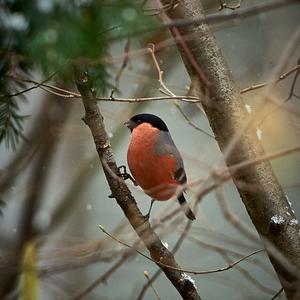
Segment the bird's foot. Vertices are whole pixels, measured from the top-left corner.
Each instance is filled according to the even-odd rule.
[[[130,179],[136,187],[138,185],[134,178],[128,173],[127,172],[126,166],[123,165],[118,167],[118,176],[121,177],[124,181],[128,179]]]
[[[150,217],[150,215],[154,201],[156,200],[152,199],[151,198],[151,202],[149,210],[147,214],[143,216],[145,220],[146,221],[144,222],[149,221]]]
[[[144,222],[145,222],[149,221],[150,217],[150,213],[148,212],[147,214],[143,216],[144,220]]]

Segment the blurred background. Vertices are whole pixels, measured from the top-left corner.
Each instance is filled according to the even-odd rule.
[[[187,95],[191,83],[175,45],[167,31],[160,28],[159,10],[155,1],[57,1],[53,0],[23,1],[11,0],[0,3],[0,19],[4,29],[1,35],[1,98],[0,195],[1,206],[0,227],[0,275],[1,299],[155,299],[154,287],[161,299],[181,299],[164,275],[159,276],[153,283],[153,288],[146,286],[148,281],[144,274],[145,269],[152,277],[158,269],[156,265],[106,236],[99,228],[99,223],[115,236],[147,253],[114,199],[108,198],[110,192],[101,168],[90,131],[81,119],[85,115],[81,99],[62,97],[63,91],[35,84],[46,80],[49,85],[76,92],[69,64],[70,60],[89,59],[97,95],[109,97],[113,89],[113,96],[127,98],[160,96],[158,74],[147,48],[149,42],[157,46],[156,57],[163,73],[165,83],[175,95]],[[177,207],[177,203],[155,203],[150,221],[163,241],[172,250],[186,229],[186,236],[175,255],[177,261],[184,269],[207,270],[221,268],[262,247],[233,183],[229,180],[218,189],[206,195],[196,207],[197,217],[190,228],[182,213],[165,220],[165,216]],[[298,3],[246,17],[210,25],[240,89],[271,80],[274,69],[280,62],[283,53],[299,26],[300,12]],[[99,102],[118,165],[127,165],[126,154],[131,132],[121,124],[137,112],[147,112],[159,115],[167,124],[174,140],[183,157],[189,182],[206,179],[222,157],[216,141],[197,127],[212,135],[207,119],[196,104],[168,100],[136,103]],[[204,275],[192,275],[202,299],[271,299],[281,287],[265,252],[260,252],[227,271]],[[277,152],[299,145],[299,80],[295,84],[294,93],[283,106],[275,110],[273,105],[265,105],[265,110],[271,112],[260,124],[258,136],[267,153]],[[275,172],[297,216],[300,217],[300,154],[293,154],[271,161]],[[263,88],[243,93],[245,103],[254,115],[260,110],[265,97]],[[282,102],[288,98],[296,72],[272,87],[272,96]],[[147,213],[151,198],[128,182],[142,212]],[[203,1],[207,14],[230,14],[230,8],[219,11],[220,1]],[[282,72],[287,72],[299,64],[299,41]],[[77,298],[98,277],[100,282],[92,292]],[[33,275],[28,277],[24,268],[17,267],[27,262],[34,270]],[[241,1],[241,8],[259,5],[261,1]],[[186,195],[192,206],[195,201],[196,186]],[[13,117],[14,126],[10,133],[8,119]],[[14,95],[31,87],[35,87],[19,95]],[[227,1],[233,6],[240,1]],[[282,293],[277,299],[286,299]]]

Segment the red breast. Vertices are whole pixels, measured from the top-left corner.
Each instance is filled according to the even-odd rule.
[[[174,157],[170,155],[157,155],[155,149],[155,144],[160,133],[159,129],[153,127],[148,123],[144,123],[133,129],[130,143],[127,155],[127,159],[130,170],[134,178],[144,191],[147,194],[154,199],[159,200],[167,200],[173,196],[176,191],[177,186],[180,184],[175,180],[174,175],[176,168],[176,161]]]

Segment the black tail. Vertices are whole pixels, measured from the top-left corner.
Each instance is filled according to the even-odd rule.
[[[183,207],[186,217],[190,219],[190,220],[194,220],[196,219],[194,214],[188,205],[188,204],[183,194],[181,194],[178,198],[178,200],[181,206]]]

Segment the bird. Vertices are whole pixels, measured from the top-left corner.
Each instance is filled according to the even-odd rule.
[[[173,140],[166,124],[161,118],[153,114],[147,113],[142,113],[133,116],[128,121],[123,124],[131,130],[131,139],[128,147],[127,160],[130,171],[136,184],[140,186],[146,194],[152,198],[150,208],[147,217],[149,218],[151,209],[154,201],[165,201],[171,199],[177,192],[179,187],[187,183],[187,179],[182,158]],[[182,190],[177,198],[187,218],[194,220],[195,216],[187,203]]]

